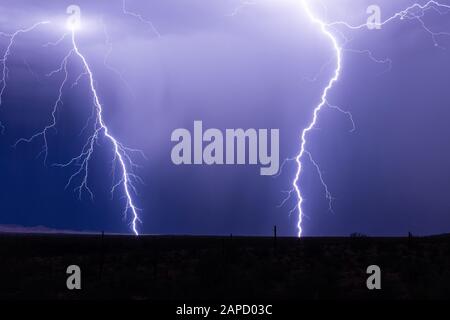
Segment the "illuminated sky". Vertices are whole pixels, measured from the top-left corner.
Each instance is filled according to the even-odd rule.
[[[80,47],[92,67],[99,95],[105,110],[105,119],[114,135],[127,146],[143,150],[149,159],[136,159],[141,167],[138,171],[145,184],[138,186],[137,205],[142,208],[140,229],[142,233],[211,234],[269,234],[276,223],[282,235],[296,235],[296,215],[288,215],[296,203],[295,197],[279,208],[295,172],[295,164],[288,164],[278,178],[260,177],[258,167],[238,167],[174,166],[170,159],[170,133],[177,128],[192,128],[193,120],[202,120],[206,128],[280,128],[281,158],[292,157],[298,152],[300,132],[307,124],[334,67],[333,52],[330,43],[309,20],[296,1],[260,1],[235,11],[240,2],[220,0],[127,1],[127,7],[151,20],[157,32],[137,19],[122,12],[122,1],[97,1],[76,1],[82,10],[82,27],[78,34]],[[356,50],[370,50],[378,59],[392,59],[392,69],[386,73],[388,65],[374,63],[365,53],[344,52],[342,77],[330,93],[330,103],[352,112],[357,130],[351,134],[351,123],[347,117],[331,109],[324,110],[308,141],[308,148],[323,171],[323,175],[334,197],[334,213],[329,212],[323,189],[312,165],[306,161],[301,183],[304,194],[304,235],[345,235],[356,232],[378,235],[415,233],[424,234],[447,232],[450,227],[450,172],[449,168],[450,104],[450,52],[433,45],[430,35],[415,21],[393,22],[379,31],[345,32],[351,40],[345,48]],[[18,138],[30,136],[48,123],[53,102],[57,96],[61,74],[48,79],[45,74],[58,68],[70,45],[70,40],[44,48],[42,44],[58,40],[65,31],[66,8],[72,1],[7,1],[0,3],[0,31],[9,33],[42,20],[51,20],[52,24],[21,36],[13,48],[9,63],[10,74],[0,116],[7,130],[0,138],[0,224],[39,225],[60,229],[131,232],[121,215],[123,202],[119,195],[111,201],[110,151],[106,145],[99,149],[91,171],[92,186],[96,196],[93,202],[86,196],[80,202],[76,194],[64,188],[72,171],[43,165],[43,158],[35,159],[42,146],[38,143],[21,145],[15,150],[10,147]],[[78,134],[91,110],[92,98],[85,78],[78,86],[64,92],[64,104],[58,116],[58,132],[50,138],[50,163],[67,161],[78,152],[83,142]],[[329,21],[344,20],[357,24],[365,22],[367,1],[323,1]],[[450,17],[428,12],[424,20],[432,30],[450,32]],[[409,5],[412,1],[379,1],[383,14],[388,15]],[[439,44],[450,49],[450,37],[439,37]],[[80,66],[73,62],[70,66],[75,79]],[[7,42],[0,37],[0,53],[4,52]],[[316,8],[322,18],[323,5]]]

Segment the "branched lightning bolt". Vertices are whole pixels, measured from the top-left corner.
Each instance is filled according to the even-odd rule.
[[[331,109],[333,109],[347,116],[352,125],[351,131],[350,129],[349,132],[352,133],[356,131],[356,125],[351,112],[344,110],[338,106],[332,105],[331,105],[327,102],[326,101],[326,106]]]
[[[76,179],[81,179],[81,184],[75,188],[81,198],[83,190],[93,199],[94,195],[88,183],[90,164],[93,155],[100,138],[106,138],[112,146],[114,152],[112,173],[113,177],[113,184],[111,188],[112,198],[118,188],[122,188],[125,194],[126,204],[124,210],[124,216],[131,212],[132,216],[131,225],[133,232],[138,236],[137,223],[141,221],[138,216],[138,209],[133,201],[132,193],[137,194],[135,183],[143,183],[142,179],[133,172],[137,166],[131,158],[131,154],[138,153],[145,159],[145,156],[142,151],[126,147],[113,137],[103,119],[103,108],[96,89],[93,72],[85,57],[78,48],[76,40],[76,28],[72,28],[71,32],[64,33],[60,38],[53,42],[46,43],[42,47],[55,47],[70,37],[72,48],[65,56],[57,69],[48,73],[47,78],[63,72],[64,77],[59,86],[57,98],[53,105],[50,123],[43,128],[44,129],[28,138],[21,138],[14,144],[15,148],[19,143],[30,143],[39,138],[43,140],[43,147],[38,156],[44,155],[44,163],[47,164],[49,151],[48,134],[57,130],[57,121],[56,116],[58,111],[63,105],[63,98],[64,90],[68,85],[69,77],[68,64],[70,59],[77,58],[81,61],[84,70],[69,87],[74,89],[84,77],[88,78],[90,91],[93,97],[93,106],[91,114],[80,132],[80,136],[91,127],[93,132],[87,139],[80,154],[66,163],[53,165],[60,167],[74,167],[78,168],[69,178],[66,188],[70,186]],[[9,69],[7,63],[17,36],[31,31],[41,25],[51,23],[45,20],[25,29],[21,29],[11,34],[0,32],[0,37],[6,37],[9,41],[4,54],[0,61],[1,68],[0,91],[0,108],[6,87]],[[103,24],[107,50],[104,60],[105,67],[117,74],[132,94],[131,89],[120,72],[107,63],[112,50],[112,45],[105,26]],[[161,36],[151,21],[144,18],[141,14],[128,10],[126,6],[126,0],[122,0],[122,8],[123,14],[133,17],[146,25],[159,37]],[[117,164],[121,173],[120,178],[115,178]],[[0,121],[0,131],[4,132],[4,127]],[[28,64],[27,68],[31,70]]]
[[[383,21],[379,22],[374,22],[373,25],[375,27],[380,28],[389,23],[397,19],[402,20],[417,20],[421,26],[432,38],[433,42],[435,46],[439,46],[437,39],[437,37],[442,36],[450,36],[450,32],[437,32],[433,31],[426,25],[422,19],[428,10],[433,10],[438,13],[442,15],[448,13],[448,10],[450,10],[450,5],[444,4],[438,1],[434,0],[430,0],[424,4],[415,3],[405,9],[398,12]],[[337,21],[335,22],[327,23],[325,27],[330,27],[343,26],[351,30],[359,30],[367,28],[367,23],[362,24],[358,25],[352,25],[344,21]],[[441,11],[442,8],[446,11]]]
[[[81,132],[82,134],[89,126],[93,121],[93,132],[88,138],[82,149],[81,153],[66,163],[60,164],[55,164],[53,166],[64,167],[74,166],[79,168],[71,176],[68,181],[66,188],[70,186],[76,178],[81,177],[81,184],[75,188],[81,198],[82,191],[86,191],[93,200],[94,195],[88,184],[90,165],[95,148],[101,137],[105,137],[111,144],[114,151],[113,164],[118,163],[121,175],[113,185],[111,191],[112,196],[119,187],[123,188],[126,201],[124,212],[125,217],[130,211],[132,215],[131,226],[134,234],[138,235],[137,224],[140,220],[138,214],[139,209],[136,207],[131,193],[137,194],[135,186],[136,181],[142,183],[142,179],[133,172],[136,166],[129,153],[137,153],[144,154],[139,150],[133,149],[126,147],[114,138],[104,121],[103,116],[103,107],[100,101],[95,85],[94,76],[91,68],[88,62],[77,46],[75,29],[70,34],[66,34],[57,41],[46,45],[57,45],[70,35],[72,47],[63,59],[59,68],[47,74],[49,77],[55,74],[63,72],[64,78],[60,85],[58,92],[58,96],[53,106],[51,122],[41,131],[27,139],[23,138],[18,140],[15,145],[16,146],[20,143],[25,142],[29,143],[38,138],[43,138],[43,147],[44,161],[47,162],[49,148],[47,137],[50,130],[56,130],[56,114],[58,110],[63,104],[63,93],[69,79],[68,62],[72,57],[76,57],[81,61],[84,70],[76,79],[71,87],[75,87],[83,77],[87,77],[89,82],[89,86],[93,99],[93,110]],[[116,170],[113,167],[113,174]]]
[[[352,49],[346,48],[342,51],[353,53],[367,55],[370,60],[374,62],[374,63],[387,65],[387,68],[382,72],[378,74],[381,75],[390,71],[391,71],[392,67],[392,60],[389,58],[380,59],[375,57],[373,53],[369,50],[368,49],[362,50]]]
[[[339,45],[337,40],[327,28],[327,25],[322,21],[314,16],[309,7],[306,1],[302,0],[303,7],[312,22],[318,25],[321,31],[331,42],[336,56],[336,68],[333,76],[329,81],[321,96],[321,102],[315,107],[312,120],[306,128],[302,131],[301,138],[301,148],[296,158],[297,167],[297,171],[292,185],[296,193],[298,200],[296,208],[298,211],[298,221],[297,225],[299,238],[302,234],[302,223],[303,215],[302,204],[304,200],[298,184],[302,170],[302,159],[305,154],[309,156],[310,159],[318,170],[318,172],[321,172],[316,162],[312,158],[311,154],[306,149],[307,135],[315,126],[317,122],[319,113],[323,107],[327,105],[327,99],[328,93],[339,78],[341,69],[342,55],[342,49]],[[326,188],[326,194],[330,204],[331,209],[331,205],[332,197],[327,186],[322,179],[322,174],[320,173],[321,182]]]
[[[49,21],[42,21],[35,24],[27,28],[20,29],[10,34],[2,32],[0,32],[0,36],[5,37],[9,40],[5,51],[3,55],[0,60],[1,69],[0,82],[0,108],[3,103],[3,98],[7,85],[7,81],[9,72],[8,65],[8,59],[11,54],[11,51],[17,37],[22,34],[27,33],[32,31],[38,27],[49,23]],[[4,134],[5,128],[0,120],[0,133]]]
[[[134,203],[131,193],[137,193],[133,183],[141,180],[134,172],[135,165],[128,154],[141,151],[125,147],[112,136],[103,120],[103,108],[96,90],[93,73],[86,59],[77,46],[75,29],[69,34],[65,34],[55,42],[49,43],[43,46],[55,46],[64,41],[66,37],[71,36],[72,48],[63,59],[58,69],[49,73],[48,76],[63,72],[65,76],[59,87],[58,96],[53,106],[51,123],[40,132],[27,139],[19,139],[16,144],[23,142],[31,142],[38,138],[43,138],[43,147],[44,161],[47,162],[48,154],[48,146],[47,135],[50,130],[56,130],[56,113],[63,104],[63,93],[68,81],[68,61],[73,57],[79,58],[83,64],[84,72],[80,74],[72,85],[73,88],[84,77],[88,77],[91,92],[93,96],[93,110],[82,132],[88,129],[89,125],[93,122],[94,131],[88,138],[80,154],[64,164],[56,164],[61,167],[76,166],[80,168],[69,179],[67,186],[71,184],[76,177],[82,177],[81,185],[75,189],[80,193],[85,189],[93,198],[93,193],[88,185],[89,169],[90,162],[96,145],[100,137],[104,137],[111,143],[114,152],[113,163],[119,164],[121,176],[111,189],[112,195],[120,186],[124,190],[126,201],[124,214],[131,212],[133,216],[131,224],[133,231],[137,236],[138,210]],[[371,60],[377,63],[385,63],[389,65],[389,71],[393,62],[389,59],[378,59],[368,50],[346,49],[344,44],[340,44],[335,32],[348,41],[338,27],[344,27],[350,30],[359,30],[367,27],[367,23],[359,25],[352,25],[344,21],[339,21],[328,23],[315,16],[309,7],[307,0],[300,0],[304,10],[312,23],[316,24],[321,32],[332,43],[334,58],[336,65],[332,76],[323,90],[319,103],[315,106],[311,122],[301,133],[301,139],[300,150],[296,157],[286,161],[296,161],[297,169],[292,185],[293,189],[287,192],[289,196],[294,192],[297,196],[297,205],[293,210],[298,211],[298,236],[302,236],[302,219],[306,216],[302,208],[304,199],[299,186],[300,179],[303,169],[303,160],[306,155],[316,169],[328,200],[330,210],[332,210],[332,196],[327,185],[324,180],[320,167],[306,148],[308,134],[316,127],[320,111],[325,107],[334,109],[348,116],[353,125],[352,132],[356,128],[351,113],[329,103],[328,94],[340,77],[342,66],[342,58],[343,52],[351,52],[368,55]],[[422,19],[428,10],[433,10],[441,15],[449,12],[450,6],[436,1],[432,0],[422,4],[416,3],[375,25],[380,27],[396,19],[405,20],[417,20],[422,28],[430,35],[435,46],[439,47],[438,36],[450,36],[450,32],[437,32],[428,27]],[[41,25],[49,23],[45,20],[25,29],[21,29],[11,34],[0,32],[0,37],[6,37],[9,41],[5,51],[0,61],[1,68],[0,81],[0,108],[3,102],[3,95],[7,86],[8,70],[8,59],[17,36],[31,31]],[[152,23],[141,15],[127,9],[125,0],[122,1],[122,10],[125,15],[132,16],[148,26],[156,35],[161,36]],[[255,1],[245,1],[230,15],[235,17],[245,6],[253,5]],[[0,131],[4,131],[4,127],[0,121]],[[105,66],[107,63],[108,51],[105,61]]]
[[[47,76],[51,76],[54,74],[64,71],[65,76],[59,88],[58,92],[58,96],[53,106],[52,113],[52,120],[50,124],[46,126],[42,131],[34,135],[28,139],[22,138],[17,141],[14,145],[15,148],[20,143],[25,142],[29,143],[39,137],[43,137],[43,148],[41,152],[38,156],[39,157],[43,152],[44,156],[44,163],[47,163],[48,155],[48,141],[47,139],[49,130],[56,130],[56,115],[59,106],[63,104],[62,99],[63,90],[67,82],[68,78],[67,64],[68,60],[73,53],[72,49],[64,58],[59,68],[47,74]]]
[[[85,70],[88,74],[89,78],[90,89],[94,97],[94,103],[97,113],[95,131],[90,140],[89,147],[83,161],[85,163],[85,177],[83,181],[83,185],[87,186],[88,166],[89,161],[94,149],[94,143],[98,138],[99,134],[103,132],[104,136],[108,138],[112,144],[114,149],[114,161],[118,160],[122,172],[122,176],[118,183],[113,186],[112,191],[113,193],[119,185],[122,185],[126,196],[126,207],[124,213],[126,214],[130,209],[133,215],[132,222],[132,226],[133,232],[137,235],[139,234],[137,230],[137,222],[140,221],[137,212],[138,210],[134,203],[129,190],[132,189],[136,192],[135,188],[131,180],[134,179],[138,179],[136,175],[128,171],[125,161],[127,161],[133,165],[133,163],[127,153],[127,151],[137,151],[126,148],[115,139],[109,132],[108,128],[105,124],[102,116],[103,110],[96,90],[92,71],[86,59],[79,50],[76,43],[75,32],[72,30],[72,42],[74,50],[77,56],[82,60]],[[83,158],[83,154],[82,154],[73,161],[77,161]]]
[[[143,16],[142,14],[131,11],[127,8],[126,4],[126,0],[123,0],[122,5],[122,12],[126,15],[133,17],[137,19],[144,24],[147,24],[145,25],[149,26],[150,30],[154,33],[159,37],[161,37],[161,35],[152,22],[144,17]]]
[[[333,75],[322,92],[320,103],[314,108],[313,117],[308,126],[302,131],[301,138],[301,145],[300,150],[295,159],[297,164],[297,171],[292,184],[298,199],[295,209],[298,213],[298,236],[301,237],[302,233],[302,220],[305,215],[303,211],[302,206],[304,200],[299,186],[299,182],[302,171],[302,159],[306,155],[318,172],[320,180],[324,188],[331,210],[331,206],[333,198],[326,183],[324,181],[320,168],[306,148],[308,134],[317,124],[319,112],[325,107],[329,107],[347,115],[353,124],[352,132],[356,129],[351,113],[347,112],[336,106],[331,105],[328,101],[328,94],[340,77],[342,66],[342,56],[344,51],[346,51],[363,54],[367,54],[372,61],[389,65],[388,71],[390,70],[392,62],[390,59],[376,59],[370,50],[361,50],[345,49],[339,43],[338,39],[333,34],[331,30],[338,32],[348,42],[341,32],[335,28],[339,26],[343,26],[351,30],[357,30],[367,28],[367,23],[359,25],[352,25],[344,21],[340,21],[328,23],[316,17],[311,10],[306,0],[301,0],[302,6],[312,23],[316,24],[324,36],[329,39],[332,45],[335,56],[336,64]],[[425,31],[430,34],[435,46],[440,47],[436,37],[445,35],[450,36],[450,32],[436,32],[431,30],[424,22],[422,18],[427,10],[433,10],[441,14],[449,13],[450,5],[443,4],[437,1],[432,0],[422,4],[416,3],[399,12],[398,12],[381,22],[375,23],[375,27],[381,27],[392,21],[397,19],[404,20],[417,20]],[[284,199],[283,204],[288,200]],[[290,196],[292,191],[287,194]]]

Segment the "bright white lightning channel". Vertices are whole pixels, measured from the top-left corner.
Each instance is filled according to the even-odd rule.
[[[343,21],[328,23],[320,19],[314,15],[309,6],[307,0],[301,0],[302,6],[311,22],[317,25],[323,35],[330,40],[335,54],[336,64],[332,78],[328,81],[327,86],[323,89],[320,102],[314,109],[312,121],[309,124],[302,132],[301,137],[301,145],[300,150],[295,159],[297,164],[297,170],[292,185],[298,200],[295,208],[298,212],[298,221],[297,225],[298,233],[298,237],[302,237],[302,222],[304,215],[302,205],[304,200],[299,185],[300,177],[302,173],[302,159],[306,155],[316,168],[326,192],[326,196],[329,201],[331,210],[331,203],[332,197],[327,186],[322,177],[320,169],[306,148],[308,134],[317,124],[319,112],[325,107],[331,107],[349,115],[354,127],[353,119],[350,113],[346,112],[339,108],[329,104],[328,100],[328,94],[340,77],[342,66],[342,55],[344,50],[337,39],[330,30],[338,26],[342,26],[351,30],[358,30],[367,28],[367,23],[355,26]],[[450,10],[450,5],[443,4],[437,1],[432,0],[423,4],[415,3],[403,10],[396,13],[380,23],[375,23],[374,27],[380,27],[396,19],[405,20],[417,20],[425,31],[431,35],[434,45],[439,47],[437,36],[450,36],[449,32],[437,32],[433,31],[426,25],[422,19],[426,11],[433,10],[442,15],[448,13],[439,10],[441,9]],[[390,59],[382,60],[375,59],[370,51],[366,50],[354,51],[355,52],[368,54],[371,59],[378,63],[391,63]]]
[[[83,133],[88,127],[90,122],[93,122],[94,131],[87,139],[80,154],[64,164],[55,164],[55,166],[64,167],[75,166],[79,168],[69,179],[66,188],[71,185],[75,178],[81,177],[81,183],[76,189],[79,193],[80,198],[83,190],[87,192],[93,200],[94,195],[88,184],[90,164],[94,150],[98,141],[101,136],[105,137],[112,145],[114,154],[113,161],[114,164],[118,163],[120,168],[121,176],[112,187],[111,192],[112,196],[118,188],[122,187],[124,192],[126,204],[123,212],[125,217],[128,213],[132,213],[131,228],[135,235],[139,235],[137,225],[140,220],[138,214],[139,209],[135,205],[132,195],[137,193],[134,183],[143,181],[134,172],[135,165],[130,156],[130,153],[139,153],[143,155],[140,150],[128,148],[121,144],[110,132],[103,118],[103,107],[100,101],[95,85],[94,76],[91,68],[85,57],[79,49],[76,40],[76,28],[72,26],[70,34],[65,35],[55,43],[50,43],[44,46],[53,45],[57,45],[70,35],[71,39],[72,49],[67,53],[58,69],[49,73],[48,77],[57,73],[64,72],[64,79],[59,88],[59,93],[56,101],[53,106],[52,117],[52,122],[48,125],[40,132],[27,139],[23,138],[17,141],[15,146],[22,142],[30,143],[38,138],[43,138],[43,150],[45,162],[47,161],[48,153],[48,146],[47,135],[50,129],[56,129],[56,115],[59,106],[63,105],[63,90],[67,83],[69,75],[67,67],[69,59],[73,56],[78,57],[81,61],[83,66],[84,72],[79,75],[72,86],[76,86],[83,76],[87,76],[91,93],[93,97],[93,111],[82,131]],[[115,168],[112,169],[114,174]]]
[[[90,87],[92,93],[94,97],[94,102],[97,114],[97,122],[95,132],[91,139],[89,154],[86,161],[89,161],[94,147],[94,140],[97,140],[99,133],[103,131],[104,136],[109,139],[113,146],[115,157],[114,155],[114,160],[118,160],[122,171],[122,176],[118,183],[113,186],[112,193],[122,183],[126,198],[126,204],[125,213],[131,210],[133,216],[132,219],[132,226],[133,232],[137,235],[139,234],[137,230],[137,222],[140,221],[137,212],[138,210],[133,202],[130,192],[130,188],[134,188],[132,183],[129,180],[133,178],[134,174],[130,174],[125,163],[124,157],[128,157],[125,149],[109,132],[108,128],[105,124],[102,116],[103,108],[99,100],[97,92],[95,88],[93,75],[91,69],[84,56],[82,55],[77,46],[75,36],[75,31],[72,29],[72,42],[75,53],[79,56],[83,63],[85,70],[88,74]],[[87,164],[86,166],[86,180],[87,178]],[[131,162],[131,158],[127,160]],[[85,180],[83,183],[87,183]]]
[[[297,171],[293,183],[293,187],[297,195],[298,200],[297,204],[298,216],[298,221],[297,225],[298,231],[298,237],[301,237],[302,233],[302,226],[303,212],[302,208],[303,198],[300,190],[299,183],[300,176],[302,172],[302,159],[305,154],[312,160],[311,154],[306,149],[307,135],[315,126],[317,122],[319,113],[323,107],[327,105],[327,99],[328,93],[331,89],[336,81],[338,81],[340,75],[342,58],[342,49],[339,45],[338,41],[328,29],[325,23],[313,15],[306,1],[302,0],[302,5],[311,21],[319,26],[322,33],[331,40],[336,57],[336,68],[333,77],[329,80],[328,84],[323,91],[320,104],[315,107],[313,114],[313,118],[308,127],[304,129],[301,135],[301,147],[300,151],[296,157]],[[332,199],[327,186],[326,188],[327,198],[331,200]],[[316,167],[319,171],[317,164],[315,164]]]

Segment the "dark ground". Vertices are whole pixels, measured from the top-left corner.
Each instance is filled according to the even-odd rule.
[[[448,299],[450,295],[450,236],[418,238],[371,238],[361,237],[339,238],[279,238],[276,242],[271,238],[205,237],[108,236],[74,235],[14,235],[0,234],[0,300],[31,299],[101,299],[212,300],[258,299],[267,301],[334,298],[341,299]],[[66,268],[72,264],[79,265],[82,271],[82,291],[70,291],[66,289]],[[366,268],[373,264],[379,265],[382,272],[382,290],[369,291],[366,287]]]

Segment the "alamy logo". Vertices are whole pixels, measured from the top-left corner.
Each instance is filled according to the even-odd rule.
[[[80,290],[81,288],[81,270],[79,266],[75,265],[70,265],[69,267],[68,265],[66,272],[69,276],[66,281],[66,285],[69,290]]]
[[[202,121],[194,121],[194,126],[193,137],[189,130],[182,128],[174,130],[171,136],[171,142],[178,142],[173,148],[171,154],[172,162],[177,165],[199,165],[203,164],[210,165],[242,165],[247,164],[247,159],[249,165],[261,165],[260,172],[261,175],[275,175],[279,169],[279,129],[270,129],[270,144],[269,141],[269,129],[226,129],[224,135],[220,129],[211,128],[203,132],[203,125]]]
[[[375,29],[381,29],[382,26],[381,21],[381,8],[377,5],[371,5],[367,8],[366,13],[370,15],[367,20],[367,25],[368,29],[372,30]]]
[[[81,10],[79,6],[77,5],[71,5],[67,7],[66,12],[69,16],[67,20],[67,25],[70,30],[73,30],[79,28],[81,20]]]
[[[369,290],[375,290],[373,289],[380,290],[381,288],[381,270],[379,266],[375,265],[371,265],[367,268],[366,273],[371,275],[367,278],[366,285]]]

